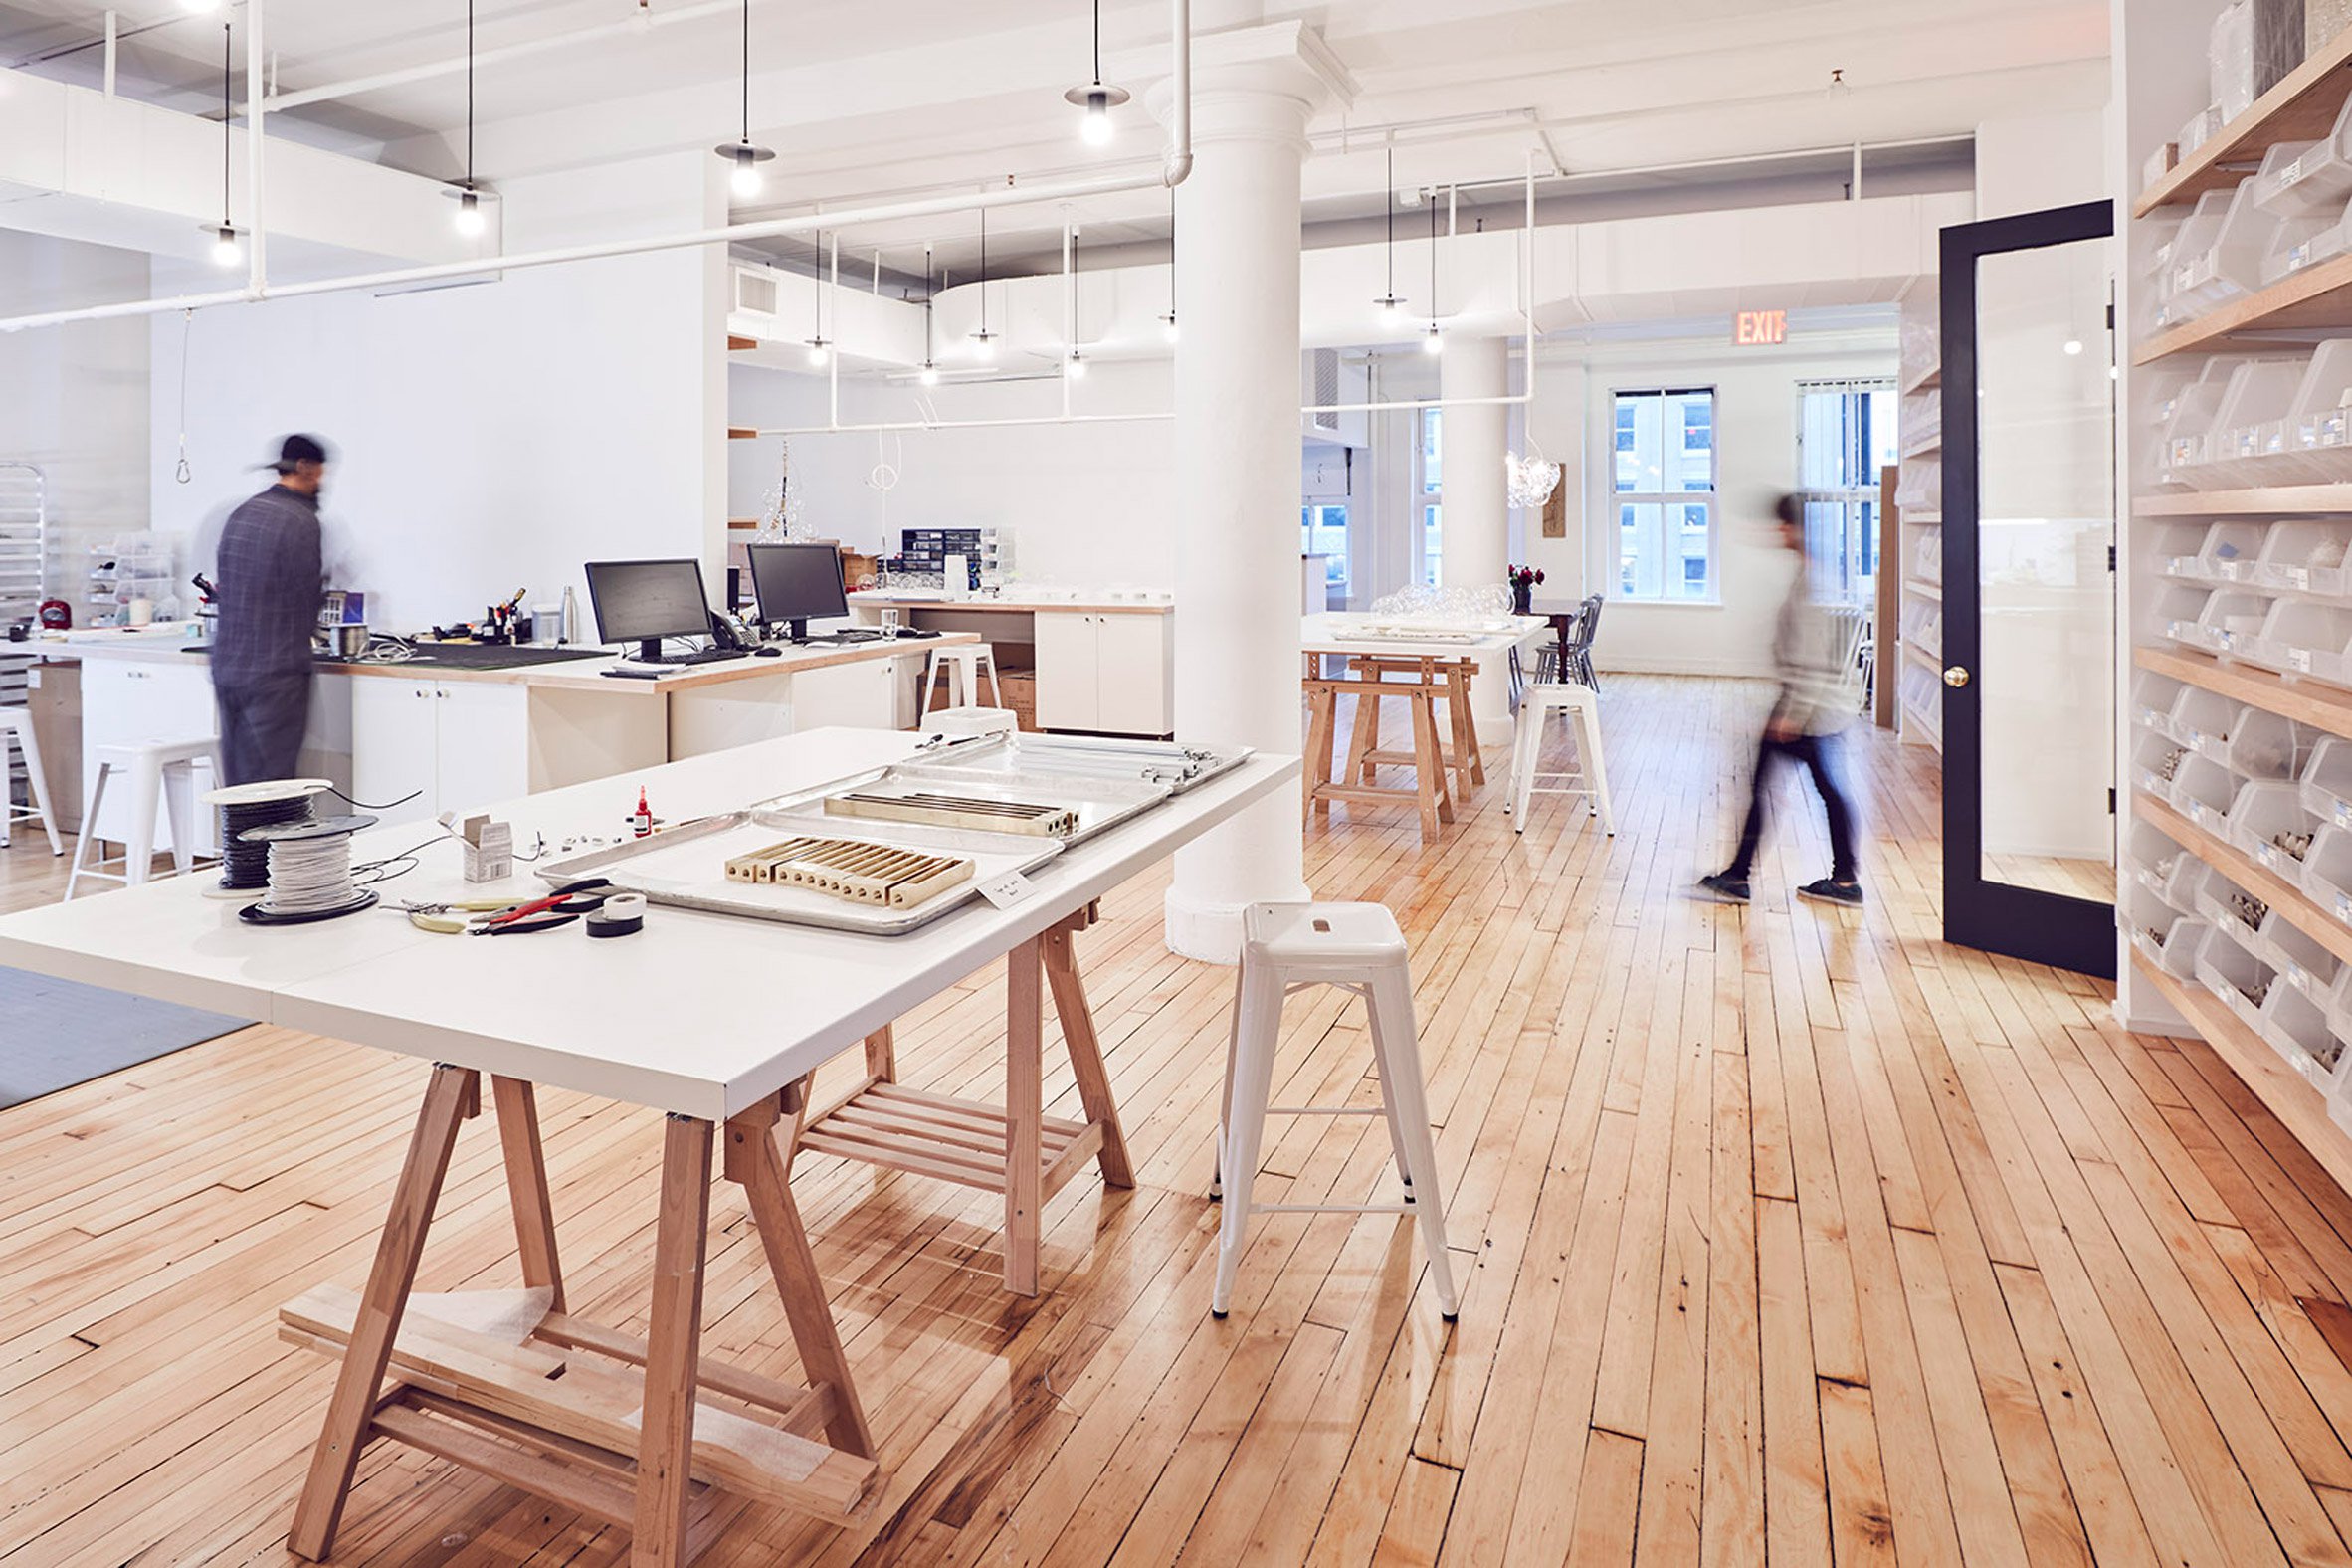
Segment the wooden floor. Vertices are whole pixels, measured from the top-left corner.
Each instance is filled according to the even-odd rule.
[[[1756,690],[1683,681],[1611,678],[1604,708],[1622,830],[1613,842],[1556,799],[1515,837],[1491,787],[1445,842],[1423,849],[1402,811],[1336,819],[1308,845],[1319,893],[1388,901],[1409,926],[1463,1303],[1459,1325],[1442,1324],[1412,1236],[1393,1218],[1271,1216],[1257,1229],[1229,1321],[1207,1314],[1216,1209],[1204,1198],[1230,974],[1168,958],[1157,941],[1158,881],[1123,888],[1082,947],[1141,1181],[1131,1194],[1076,1182],[1047,1212],[1047,1294],[1027,1303],[999,1288],[994,1198],[809,1157],[795,1183],[892,1479],[872,1526],[850,1535],[754,1509],[705,1561],[725,1563],[1354,1564],[2352,1564],[2352,1207],[2204,1049],[2119,1034],[2099,986],[1937,943],[1933,759],[1865,736],[1852,762],[1872,831],[1865,911],[1793,903],[1788,888],[1828,870],[1816,813],[1793,793],[1744,913],[1685,896],[1731,834]],[[0,1564],[277,1563],[330,1370],[273,1337],[276,1304],[315,1281],[361,1279],[425,1066],[261,1028],[0,1114]],[[351,1564],[620,1564],[626,1539],[408,1452],[380,1446],[365,1457],[336,1561]],[[542,1103],[574,1311],[642,1325],[660,1144],[653,1115],[551,1092]],[[494,1129],[466,1126],[424,1270],[428,1288],[515,1282]],[[1258,1190],[1268,1200],[1394,1198],[1388,1138],[1371,1118],[1312,1119],[1280,1131]],[[734,1188],[718,1188],[707,1310],[712,1348],[787,1375],[793,1352]],[[899,1059],[914,1082],[991,1095],[1000,1078],[1001,980],[984,974],[907,1022]],[[1330,997],[1294,1001],[1280,1101],[1369,1099],[1361,1020]],[[0,904],[53,895],[53,866],[21,845],[0,860]],[[1046,1089],[1077,1114],[1066,1066]]]

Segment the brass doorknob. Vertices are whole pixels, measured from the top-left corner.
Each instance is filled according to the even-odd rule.
[[[1955,665],[1946,668],[1942,674],[1942,680],[1947,686],[1954,688],[1964,687],[1969,683],[1970,673],[1966,668]]]

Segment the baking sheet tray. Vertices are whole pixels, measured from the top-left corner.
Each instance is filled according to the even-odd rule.
[[[1010,873],[1033,871],[1061,852],[1060,840],[971,832],[826,815],[820,810],[784,810],[764,806],[697,820],[643,839],[536,867],[539,877],[553,883],[601,876],[617,890],[642,893],[650,902],[730,915],[891,936],[916,929],[978,897],[980,884]],[[725,874],[725,860],[798,836],[844,839],[971,858],[975,864],[973,878],[912,908],[886,908],[850,901],[801,887],[730,881]]]
[[[928,776],[912,771],[940,768],[1044,778],[1070,778],[1163,785],[1177,795],[1246,762],[1254,753],[1251,748],[1190,746],[1180,743],[1019,733],[959,743],[898,765],[909,776]]]

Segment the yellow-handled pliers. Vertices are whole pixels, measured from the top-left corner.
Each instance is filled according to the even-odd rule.
[[[493,913],[515,907],[515,900],[509,897],[425,903],[409,903],[404,906],[412,925],[422,930],[442,934],[464,934],[474,922],[467,916]]]

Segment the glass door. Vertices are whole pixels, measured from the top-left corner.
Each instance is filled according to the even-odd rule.
[[[2114,349],[2109,306],[2111,204],[2100,202],[1944,229],[1942,239],[1945,937],[1958,943],[2111,978],[2114,974]]]

